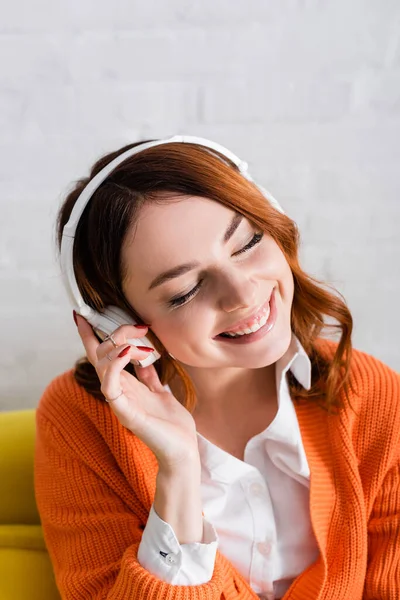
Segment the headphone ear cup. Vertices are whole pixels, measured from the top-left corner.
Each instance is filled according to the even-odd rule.
[[[102,339],[113,332],[119,327],[126,324],[135,324],[135,322],[130,315],[118,307],[112,306],[108,306],[100,313],[95,310],[88,321],[99,334]]]
[[[97,334],[102,340],[108,335],[113,333],[117,328],[123,325],[135,325],[136,321],[127,313],[121,308],[114,306],[107,306],[102,313],[95,312],[89,321]],[[150,355],[140,361],[142,367],[147,366],[152,364],[161,357],[157,350],[154,350]],[[133,339],[132,340],[128,339],[127,342],[133,345],[140,345],[150,347],[152,347],[152,345],[146,336]]]
[[[105,316],[110,322],[115,324],[114,329],[122,325],[126,324],[131,325],[135,325],[136,321],[126,311],[116,306],[110,305],[105,308],[103,312]]]

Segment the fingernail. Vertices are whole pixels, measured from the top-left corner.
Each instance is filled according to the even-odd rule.
[[[144,329],[150,327],[150,325],[144,324],[139,324],[135,325],[135,326],[140,329]]]
[[[73,318],[76,325],[77,326],[78,326],[77,315],[76,311],[74,309],[73,311]]]
[[[118,355],[118,357],[122,357],[126,355],[127,355],[130,350],[130,346],[127,347],[121,351]]]
[[[136,348],[142,351],[149,352],[153,352],[154,350],[155,349],[150,347],[144,346],[136,346]]]

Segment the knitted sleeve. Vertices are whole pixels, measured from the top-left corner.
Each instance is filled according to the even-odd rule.
[[[393,418],[385,424],[389,434],[384,435],[382,431],[382,438],[390,438],[391,444],[383,448],[385,463],[389,466],[387,472],[382,474],[382,482],[378,482],[378,489],[373,506],[368,525],[368,561],[363,600],[373,600],[380,598],[387,600],[398,600],[400,596],[400,379],[399,375],[387,368],[382,366],[385,372],[385,386],[383,392],[391,405]],[[380,397],[376,395],[375,402]]]
[[[368,566],[365,584],[364,600],[371,600],[382,597],[386,600],[398,600],[400,593],[400,462],[390,470],[385,479],[374,506],[373,514],[370,520],[368,530],[369,545],[368,552]]]
[[[206,600],[235,599],[252,600],[257,597],[245,583],[226,558],[218,552],[212,579],[204,584],[192,586],[173,585],[158,579],[140,565],[137,558],[138,549],[145,524],[107,484],[65,440],[62,433],[38,411],[35,462],[35,491],[45,539],[53,566],[57,584],[63,600],[142,600]]]

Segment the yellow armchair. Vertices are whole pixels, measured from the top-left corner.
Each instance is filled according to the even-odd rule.
[[[0,585],[0,600],[61,600],[55,582],[52,566],[45,545],[34,495],[33,472],[33,465],[35,434],[35,410],[24,410],[0,413]]]

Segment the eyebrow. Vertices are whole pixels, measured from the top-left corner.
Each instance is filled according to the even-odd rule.
[[[179,265],[160,274],[152,281],[147,291],[149,291],[172,279],[176,278],[199,266],[199,262],[193,260],[192,262]],[[235,232],[244,218],[242,214],[236,213],[235,214],[228,227],[224,235],[222,240],[225,245],[228,242]]]

